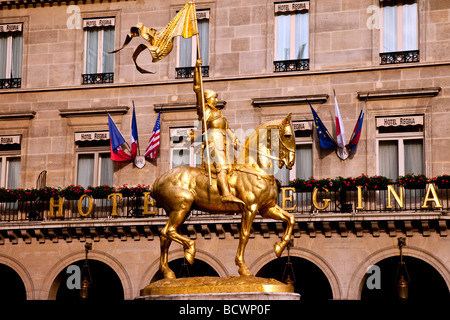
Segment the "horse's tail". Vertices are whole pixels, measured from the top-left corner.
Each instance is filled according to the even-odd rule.
[[[150,195],[153,200],[154,198],[155,203],[155,207],[161,207],[161,206],[157,204],[159,203],[157,198],[158,198],[155,191],[156,188],[155,187],[159,181],[159,178],[157,178],[153,183],[150,189]]]

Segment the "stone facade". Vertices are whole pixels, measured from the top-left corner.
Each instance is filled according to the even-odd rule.
[[[291,112],[293,121],[312,120],[311,110],[306,102],[292,104],[288,102],[257,106],[254,99],[323,96],[326,100],[313,106],[331,132],[335,132],[333,91],[335,89],[348,138],[358,117],[365,95],[369,93],[361,139],[357,150],[344,162],[334,152],[321,149],[317,136],[313,135],[313,175],[317,178],[378,174],[376,117],[400,115],[424,115],[424,173],[429,177],[450,173],[448,112],[450,100],[450,2],[442,0],[418,0],[420,62],[380,65],[380,29],[368,27],[378,16],[379,0],[345,0],[309,1],[309,71],[274,72],[274,0],[214,0],[196,2],[197,9],[210,9],[210,40],[209,77],[204,78],[205,88],[215,90],[226,104],[223,111],[233,129],[251,130],[263,122],[280,118]],[[191,79],[175,79],[176,49],[164,60],[153,64],[147,51],[138,60],[141,67],[156,74],[139,74],[130,58],[138,39],[114,57],[114,83],[87,85],[82,83],[85,48],[84,28],[68,28],[78,9],[81,19],[115,16],[115,49],[120,47],[130,27],[141,22],[160,31],[184,4],[181,0],[159,1],[124,1],[75,3],[75,7],[50,2],[33,6],[26,1],[10,5],[1,2],[0,23],[23,23],[22,88],[0,90],[0,136],[21,135],[21,154],[20,187],[33,188],[41,171],[47,170],[47,186],[62,187],[77,183],[74,132],[109,130],[105,110],[109,110],[125,137],[130,137],[132,101],[136,106],[141,155],[145,149],[158,114],[154,107],[162,104],[161,129],[161,146],[156,160],[148,160],[144,168],[139,169],[131,163],[114,163],[114,186],[148,184],[170,168],[170,145],[169,128],[189,126],[198,118],[194,110],[186,107],[195,102]],[[0,262],[14,269],[24,282],[28,299],[54,299],[56,295],[55,277],[68,266],[84,257],[83,242],[96,241],[89,258],[104,262],[114,270],[122,282],[125,300],[135,298],[154,276],[158,268],[159,244],[157,233],[164,221],[152,217],[139,220],[109,221],[98,220],[23,222],[0,222]],[[440,211],[379,213],[355,219],[371,226],[359,228],[352,216],[320,215],[311,220],[308,214],[297,214],[298,228],[290,254],[309,260],[317,265],[329,280],[334,299],[360,299],[366,268],[385,258],[398,255],[397,236],[408,236],[404,254],[423,260],[435,268],[450,289],[450,246],[447,230],[449,221],[446,209]],[[221,217],[226,230],[202,233],[204,226],[218,225],[217,218],[191,218],[184,232],[197,239],[198,258],[212,266],[220,276],[237,275],[234,258],[237,242],[234,226],[239,224],[239,218]],[[272,222],[256,220],[253,240],[249,243],[246,258],[255,274],[268,262],[276,259],[272,249],[280,227]],[[182,258],[182,248],[174,244],[170,259]],[[123,233],[114,231],[111,239],[104,235],[106,226],[124,229]],[[67,239],[62,229],[82,227],[84,238],[74,230]],[[186,105],[175,111],[169,110],[172,104]],[[371,222],[380,222],[379,233]],[[149,226],[153,232],[146,233],[143,226]],[[408,228],[407,221],[420,226]],[[36,230],[42,230],[43,239],[38,237]],[[260,226],[268,223],[271,227],[266,230]],[[308,225],[307,221],[315,221],[315,226]],[[54,238],[48,230],[56,230]]]

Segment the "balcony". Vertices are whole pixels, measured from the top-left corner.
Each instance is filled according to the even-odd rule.
[[[98,73],[94,74],[83,74],[82,77],[82,84],[96,84],[113,83],[114,81],[114,73]]]
[[[309,59],[298,59],[296,60],[286,60],[274,61],[274,72],[283,72],[298,71],[302,71],[309,70]]]
[[[7,79],[0,79],[0,89],[6,89],[21,88],[21,78],[11,78]]]
[[[365,216],[393,214],[399,216],[436,214],[441,215],[446,213],[450,208],[450,189],[444,189],[434,188],[441,207],[437,206],[436,202],[428,194],[428,201],[424,202],[428,193],[428,189],[400,189],[396,186],[393,191],[383,190],[369,190],[364,188],[360,190],[347,190],[325,191],[319,188],[314,194],[313,190],[298,192],[291,188],[282,188],[279,194],[278,204],[299,218],[314,216],[318,217],[328,215],[347,217],[350,213],[354,217],[360,217],[366,219]],[[155,208],[149,196],[139,196],[105,198],[95,198],[85,195],[82,200],[76,199],[55,198],[53,206],[49,199],[29,198],[20,200],[4,198],[0,199],[0,223],[4,222],[57,221],[88,220],[123,219],[143,218],[160,219],[167,216],[161,208]],[[214,219],[214,215],[207,212],[193,210],[190,216]],[[398,195],[403,194],[402,202],[397,201],[394,192]]]
[[[176,69],[176,79],[193,78],[194,76],[194,71],[195,67],[179,67],[177,68]],[[202,66],[202,76],[205,77],[209,77],[209,66]]]
[[[380,53],[381,63],[381,65],[389,64],[408,63],[415,62],[419,62],[420,60],[419,50],[414,50],[410,51],[402,51],[396,52]]]

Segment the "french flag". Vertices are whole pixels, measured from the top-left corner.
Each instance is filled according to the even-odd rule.
[[[336,129],[336,133],[337,137],[336,140],[338,147],[343,148],[345,148],[346,141],[345,140],[344,126],[343,123],[340,113],[335,93],[334,91],[335,109],[335,113]]]
[[[355,151],[361,135],[362,128],[365,110],[365,106],[367,101],[367,99],[366,99],[363,106],[354,129],[353,133],[348,145],[346,147],[351,151]]]
[[[131,137],[131,159],[133,159],[136,157],[138,149],[138,134],[136,117],[134,103],[133,104],[133,113],[132,118]]]
[[[133,159],[132,155],[128,154],[123,150],[122,145],[126,143],[125,139],[119,130],[113,119],[111,117],[109,113],[108,114],[109,133],[110,137],[111,156],[111,160],[116,161],[122,162],[126,161],[130,161]]]

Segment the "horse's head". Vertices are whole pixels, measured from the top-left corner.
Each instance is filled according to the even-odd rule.
[[[269,174],[273,174],[273,160],[278,161],[278,166],[280,169],[285,165],[288,169],[292,169],[295,161],[295,152],[296,150],[294,133],[291,124],[291,114],[288,114],[287,117],[281,120],[273,120],[262,124],[251,133],[248,137],[245,144],[246,148],[245,155],[245,162],[242,162],[244,152],[240,154],[241,158],[238,159],[238,163],[257,164],[262,169],[266,170]]]
[[[289,113],[286,118],[282,120],[279,129],[279,161],[278,165],[280,169],[285,165],[290,171],[295,163],[295,155],[296,151],[295,138],[291,123],[291,113]]]

